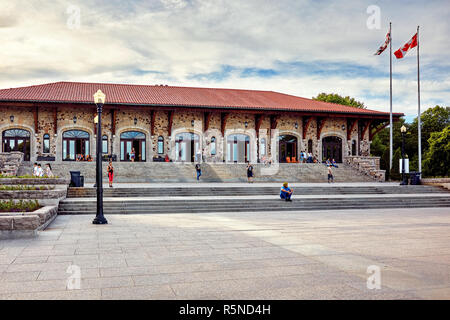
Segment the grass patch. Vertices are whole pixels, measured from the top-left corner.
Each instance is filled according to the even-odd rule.
[[[3,200],[1,201],[0,202],[0,212],[29,212],[34,211],[42,207],[37,200],[20,200],[16,202],[17,201],[9,200]]]
[[[0,186],[0,191],[39,191],[52,190],[56,188],[53,186],[37,186],[19,185],[2,185],[4,186]]]

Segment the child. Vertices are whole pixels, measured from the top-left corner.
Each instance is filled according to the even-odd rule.
[[[44,171],[41,167],[41,164],[38,164],[37,175],[39,177],[43,177],[44,175]]]
[[[38,165],[35,161],[33,169],[33,176],[37,177],[38,175]]]
[[[280,191],[280,197],[283,201],[283,199],[286,201],[292,201],[291,198],[293,191],[293,190],[288,187],[288,183],[286,181],[284,184],[283,182],[283,186]]]
[[[51,167],[49,163],[46,164],[46,168],[45,172],[46,171],[45,175],[48,177],[54,177],[54,175],[52,171]]]

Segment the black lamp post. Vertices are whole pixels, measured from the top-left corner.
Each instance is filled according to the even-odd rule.
[[[97,135],[96,158],[96,177],[97,199],[97,211],[96,216],[93,221],[93,224],[106,224],[108,223],[103,214],[103,198],[102,175],[102,162],[101,147],[102,143],[101,122],[101,117],[103,105],[104,105],[106,96],[100,89],[94,95],[94,101],[96,105],[97,109],[97,115],[98,119],[97,126]]]
[[[405,140],[406,128],[404,125],[401,127],[402,139],[402,183],[401,181],[400,185],[407,185],[407,182],[405,174],[405,154],[404,150]]]

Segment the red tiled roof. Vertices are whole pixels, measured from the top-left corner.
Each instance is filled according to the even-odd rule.
[[[384,115],[389,113],[372,110],[362,109],[336,104],[323,102],[305,98],[269,91],[225,89],[165,86],[97,83],[64,82],[56,82],[47,84],[7,89],[0,90],[0,101],[43,102],[72,103],[93,103],[93,94],[100,88],[106,95],[106,104],[174,106],[224,108],[240,109],[249,109],[321,112]],[[404,114],[394,114],[398,117]]]

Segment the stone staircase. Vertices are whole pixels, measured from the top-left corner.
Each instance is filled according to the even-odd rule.
[[[154,162],[142,163],[114,162],[115,182],[130,183],[177,182],[196,182],[195,163],[162,163]],[[304,163],[300,164],[276,164],[268,167],[262,164],[254,164],[254,182],[309,182],[314,183],[327,182],[327,167],[323,164],[313,164]],[[201,182],[247,182],[246,164],[203,163]],[[63,162],[61,163],[52,163],[52,168],[55,175],[66,179],[70,178],[70,171],[80,171],[85,178],[85,183],[93,183],[95,179],[95,162]],[[339,164],[339,168],[333,168],[335,182],[375,182],[374,177],[360,172],[347,164]],[[24,163],[19,170],[21,174],[31,174],[32,166]],[[106,163],[103,163],[103,180],[107,182],[106,169]]]
[[[450,193],[441,188],[432,186],[365,186],[315,186],[295,187],[294,201],[290,203],[282,201],[278,198],[279,187],[270,186],[226,187],[203,187],[199,186],[173,187],[122,188],[104,189],[104,214],[111,214],[199,213],[218,212],[246,212],[269,211],[293,211],[334,210],[372,208],[408,208],[441,207],[450,208]],[[59,214],[65,215],[72,214],[88,214],[95,215],[96,209],[95,188],[70,188],[66,199],[59,203]]]
[[[3,153],[0,153],[0,174],[10,176],[16,176],[23,161],[24,154],[21,152],[7,152]]]

